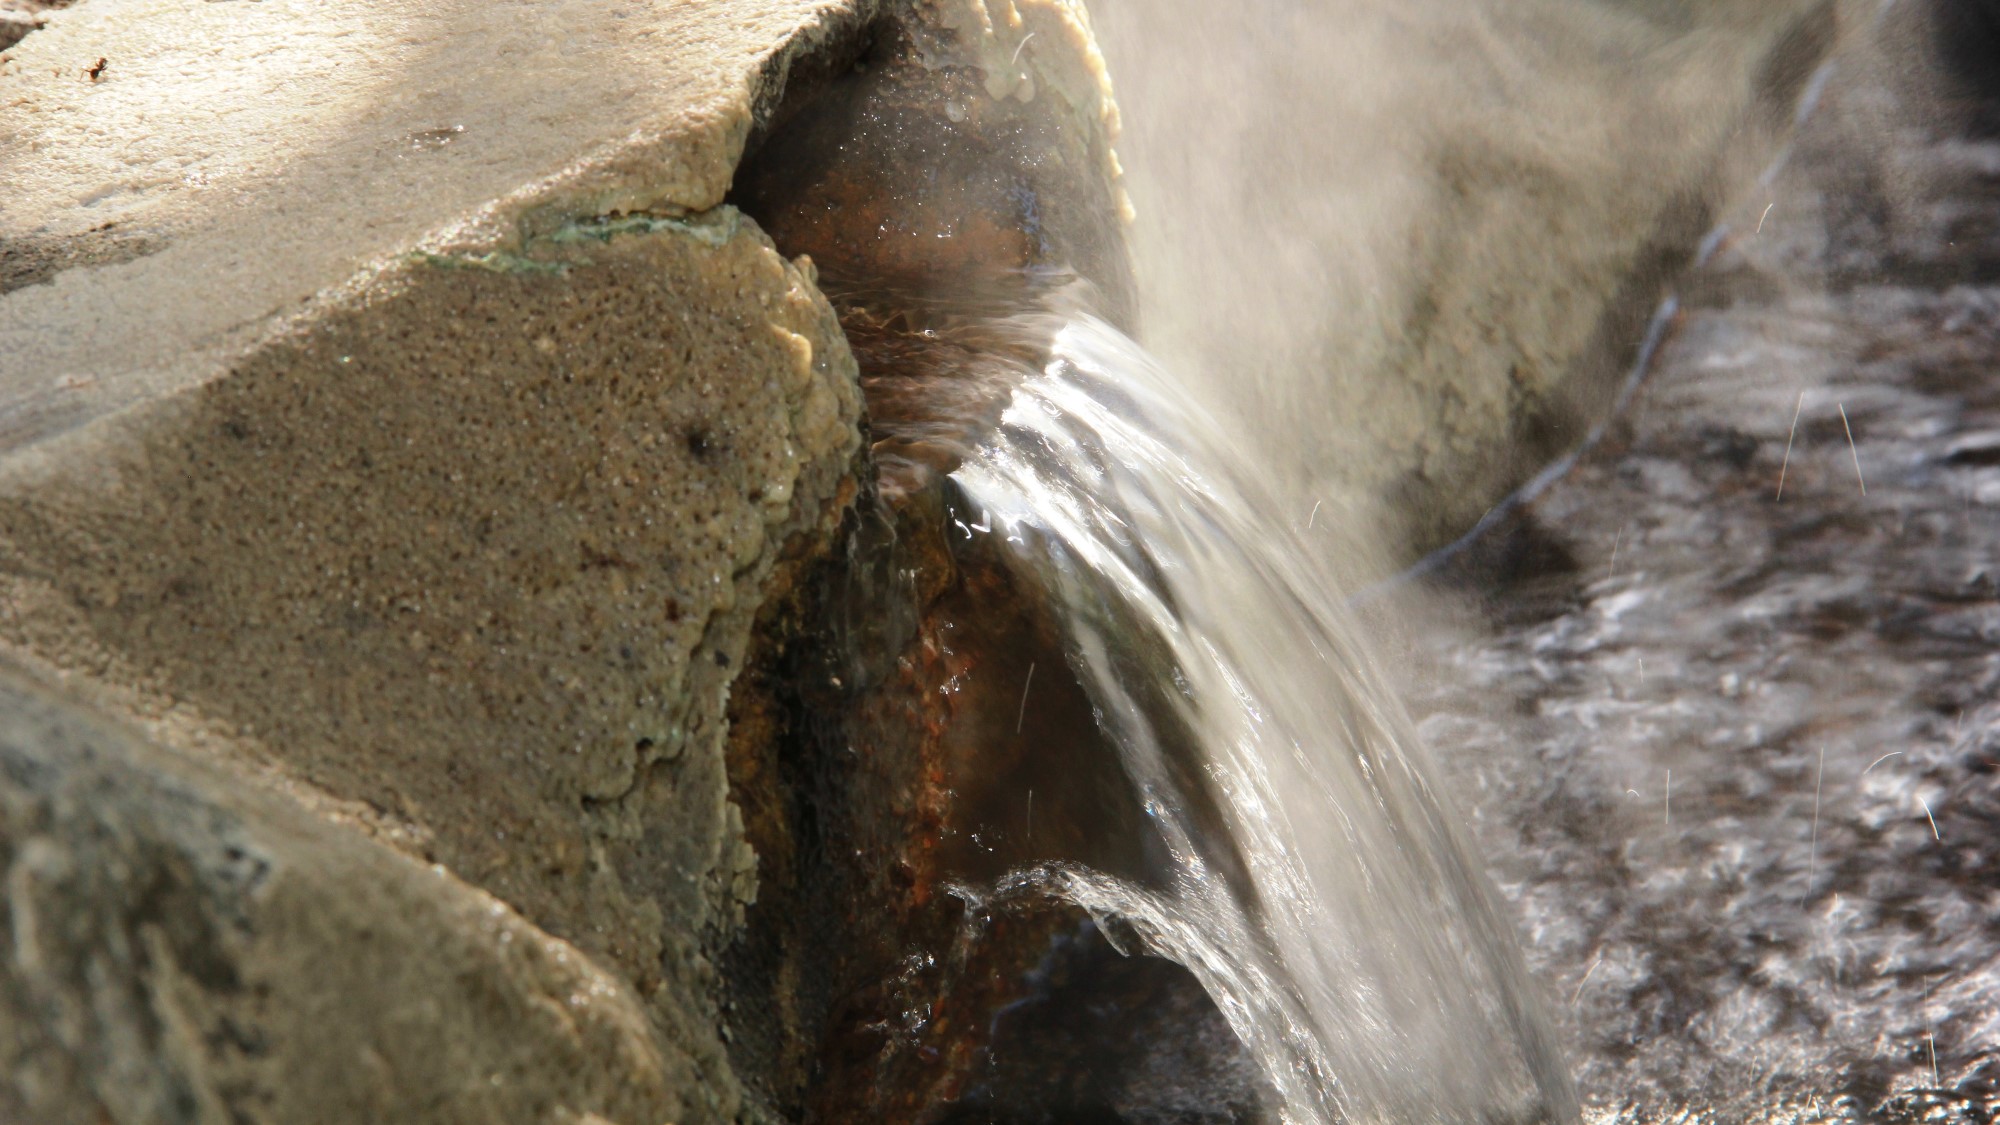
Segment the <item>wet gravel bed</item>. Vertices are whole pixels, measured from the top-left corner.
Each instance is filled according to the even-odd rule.
[[[1591,1121],[1990,1121],[2000,1114],[2000,533],[2000,144],[1964,135],[1965,116],[1874,79],[1861,65],[1838,75],[1786,168],[1736,216],[1738,231],[1683,293],[1682,314],[1630,414],[1570,474],[1404,608],[1411,706],[1489,855],[1565,1033]]]

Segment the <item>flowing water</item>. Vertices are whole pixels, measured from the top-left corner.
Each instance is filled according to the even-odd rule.
[[[1511,931],[1404,712],[1354,635],[1341,600],[1271,500],[1245,475],[1259,460],[1231,443],[1176,382],[1118,330],[1085,314],[1060,325],[1045,369],[1016,387],[997,430],[954,474],[968,509],[964,529],[1003,540],[1011,566],[1061,608],[1070,660],[1170,859],[1165,886],[1145,886],[1075,865],[1046,864],[1012,873],[986,894],[1057,893],[1102,918],[1104,929],[1189,967],[1258,1061],[1291,1122],[1573,1120],[1578,1104]]]
[[[801,763],[817,763],[797,824],[800,900],[761,907],[780,939],[833,966],[798,1023],[831,1028],[813,1064],[813,1121],[997,1122],[1993,1121],[1992,965],[2000,964],[1984,840],[1992,838],[1992,591],[1985,474],[1994,466],[1988,292],[1842,294],[1909,256],[1910,284],[1988,283],[2000,273],[1951,249],[1992,224],[1985,187],[1909,227],[1938,235],[1929,254],[1867,253],[1841,214],[1885,224],[1891,212],[1851,196],[1882,136],[1832,83],[1865,143],[1801,140],[1825,176],[1771,175],[1644,341],[1658,368],[1602,444],[1554,468],[1441,565],[1366,609],[1418,634],[1389,676],[1359,641],[1326,555],[1342,533],[1271,493],[1301,439],[1272,430],[1246,445],[1192,403],[1243,382],[1215,369],[1169,374],[1111,325],[1084,312],[1022,314],[1060,273],[1000,270],[997,295],[860,269],[849,293],[827,272],[868,394],[880,507],[839,566],[825,651],[780,666]],[[1820,279],[1780,269],[1716,293],[1718,262],[1783,245],[1814,205],[1829,210]],[[1470,591],[1494,612],[1492,626],[1426,622]],[[1970,180],[1994,179],[2000,157],[1951,145]],[[1437,771],[1391,684],[1410,693],[1444,768]],[[1270,334],[1223,318],[1261,362]],[[854,215],[806,190],[800,215]],[[761,182],[803,191],[784,159]]]

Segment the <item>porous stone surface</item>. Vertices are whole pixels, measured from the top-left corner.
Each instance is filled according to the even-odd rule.
[[[487,252],[582,217],[620,212],[694,213],[721,203],[746,139],[779,98],[794,64],[853,31],[875,12],[867,0],[755,0],[694,4],[572,2],[558,7],[460,2],[331,7],[307,2],[216,4],[198,0],[105,0],[39,13],[46,25],[0,57],[0,332],[0,439],[16,441],[67,427],[111,408],[206,379],[303,302],[414,246]]]
[[[0,658],[11,668],[1,804],[0,1120],[709,1122],[753,1114],[727,1056],[712,959],[740,927],[757,872],[723,768],[724,704],[785,558],[825,548],[852,493],[861,406],[853,360],[808,260],[788,260],[723,198],[741,152],[800,63],[822,66],[874,7],[818,3],[576,5],[557,11],[462,4],[332,8],[103,1],[52,12],[0,65],[0,622]]]
[[[367,301],[325,313],[245,358],[225,378],[22,451],[0,468],[0,639],[109,711],[140,717],[161,740],[267,774],[313,803],[353,804],[357,823],[481,885],[618,969],[667,1014],[696,1012],[675,1036],[702,1038],[703,942],[738,919],[755,871],[727,797],[720,752],[722,705],[770,568],[789,535],[826,524],[856,442],[857,390],[831,311],[755,231],[725,208],[703,221],[638,220],[569,228],[517,260],[415,257],[372,279]]]
[[[683,1069],[677,1089],[709,1092],[698,1116],[733,1114],[732,1081],[715,1035],[708,951],[726,939],[754,894],[754,867],[721,765],[722,707],[772,567],[790,540],[830,533],[857,441],[853,363],[809,278],[727,208],[699,220],[639,220],[568,228],[519,259],[411,258],[370,279],[364,301],[324,311],[244,358],[224,377],[17,452],[0,470],[0,642],[20,662],[105,712],[133,717],[151,738],[290,794],[303,808],[447,867],[457,882],[479,885],[631,984]],[[296,962],[305,988],[390,986],[347,957]],[[510,1039],[512,1025],[454,1026],[444,1010],[432,1034]],[[317,1018],[309,1007],[277,1004],[269,1018],[305,1036]]]
[[[0,1120],[28,1123],[425,1120],[464,1121],[656,1122],[664,1114],[703,1115],[686,1104],[692,1060],[660,1041],[630,984],[451,875],[150,743],[134,730],[101,720],[9,671],[0,677],[0,912],[6,920],[5,970],[0,979]]]

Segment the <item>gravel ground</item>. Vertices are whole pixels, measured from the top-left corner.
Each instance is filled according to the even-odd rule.
[[[1451,567],[1407,639],[1421,729],[1473,815],[1564,1029],[1592,1121],[1992,1121],[2000,1111],[2000,528],[2000,144],[1978,137],[1968,108],[1919,93],[1901,66],[1918,28],[1890,20],[1883,53],[1842,64],[1788,162],[1738,211],[1707,265],[1685,289],[1675,327],[1630,411],[1574,471]]]

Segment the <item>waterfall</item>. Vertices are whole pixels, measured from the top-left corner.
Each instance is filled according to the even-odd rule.
[[[1238,447],[1139,346],[1101,320],[1077,313],[1060,324],[1047,365],[1015,388],[999,427],[953,474],[983,532],[1003,539],[1010,564],[1060,607],[1070,659],[1171,860],[1165,886],[1141,886],[1070,864],[1013,872],[998,891],[1042,889],[1069,899],[1195,973],[1280,1094],[1287,1123],[1574,1121],[1577,1099],[1508,924],[1407,719],[1350,625],[1342,598],[1256,479],[1256,451]]]

